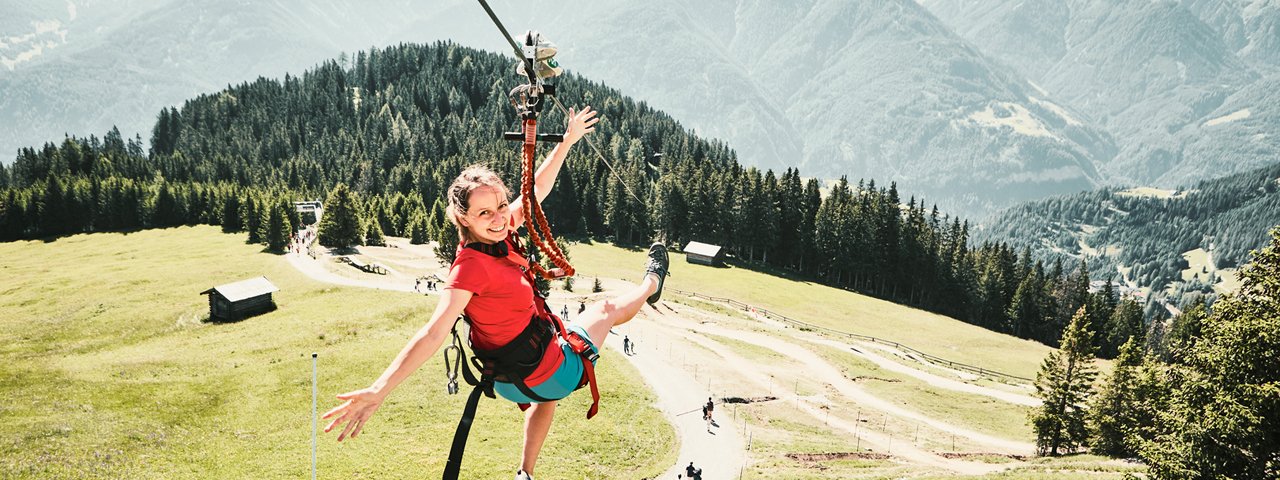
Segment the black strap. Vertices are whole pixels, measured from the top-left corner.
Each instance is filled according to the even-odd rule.
[[[458,424],[445,468],[443,472],[443,480],[456,480],[459,475],[463,456],[470,429],[476,412],[481,393],[484,389],[482,385],[476,385],[469,396],[464,409],[462,417]]]

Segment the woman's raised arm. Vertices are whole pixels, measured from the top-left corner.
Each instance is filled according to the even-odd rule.
[[[578,113],[570,108],[568,116],[570,120],[565,130],[563,142],[555,146],[535,172],[534,179],[534,191],[536,200],[540,204],[546,198],[553,186],[570,148],[585,135],[594,131],[594,126],[600,119],[596,117],[597,113],[588,106]],[[516,229],[523,223],[523,216],[522,197],[518,196],[512,202],[512,222]]]

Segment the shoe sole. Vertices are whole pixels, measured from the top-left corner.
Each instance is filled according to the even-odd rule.
[[[652,305],[658,302],[661,296],[665,280],[666,272],[661,275],[658,275],[658,286],[654,294],[653,294],[645,300]],[[666,269],[669,273],[669,256],[664,245],[663,251],[663,255],[665,262],[667,265]],[[647,275],[650,272],[646,272]]]

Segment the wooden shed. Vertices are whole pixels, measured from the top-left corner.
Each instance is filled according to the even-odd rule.
[[[720,246],[708,244],[692,241],[684,247],[687,262],[712,266],[722,266],[724,261],[724,249]]]
[[[209,296],[210,314],[210,319],[216,321],[235,321],[277,309],[271,295],[279,289],[264,277],[259,277],[214,287],[200,293]]]

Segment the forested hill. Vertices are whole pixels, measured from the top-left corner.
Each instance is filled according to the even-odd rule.
[[[417,244],[436,239],[449,255],[457,233],[445,220],[441,192],[466,164],[487,163],[515,186],[519,167],[516,145],[500,140],[502,130],[514,129],[515,115],[505,93],[518,83],[510,58],[446,43],[380,48],[321,64],[302,75],[243,83],[163,110],[157,117],[148,153],[142,139],[124,139],[114,130],[103,137],[74,138],[21,150],[11,169],[0,168],[0,240],[202,223],[220,225],[225,232],[248,232],[248,241],[280,250],[299,221],[289,200],[326,198],[326,219],[345,211],[358,217],[342,223],[352,232],[327,231],[322,221],[321,240],[341,236],[338,246],[378,242],[384,234],[408,237]],[[1002,332],[1055,345],[1072,314],[1085,303],[1101,306],[1090,313],[1110,334],[1097,337],[1109,354],[1142,325],[1108,293],[1089,296],[1087,277],[1069,265],[1042,265],[998,242],[970,248],[968,224],[910,197],[902,198],[894,184],[839,179],[823,197],[819,183],[790,168],[780,174],[740,166],[728,145],[700,139],[667,116],[605,87],[571,75],[556,81],[561,100],[570,105],[592,105],[604,117],[592,136],[613,167],[601,162],[585,143],[576,147],[544,207],[555,233],[601,238],[632,245],[656,238],[678,247],[692,240],[721,245],[741,261],[937,312]],[[549,112],[541,120],[546,132],[563,129],[559,113]]]
[[[1109,188],[1022,204],[1004,211],[988,222],[974,238],[1011,243],[1018,248],[1029,247],[1041,258],[1063,255],[1087,260],[1095,278],[1123,278],[1138,285],[1159,291],[1173,285],[1176,291],[1197,290],[1207,291],[1213,282],[1204,282],[1205,278],[1185,284],[1171,285],[1183,281],[1182,271],[1189,266],[1182,253],[1202,248],[1211,256],[1213,265],[1204,266],[1204,271],[1235,268],[1247,261],[1249,251],[1266,245],[1268,228],[1280,224],[1280,164],[1207,181],[1175,191]]]

